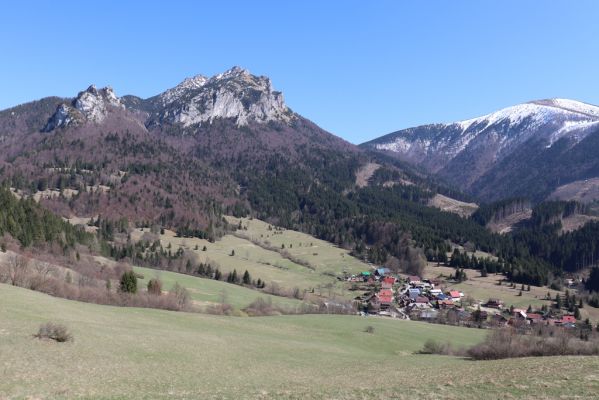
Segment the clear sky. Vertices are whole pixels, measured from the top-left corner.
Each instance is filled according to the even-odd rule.
[[[541,98],[564,97],[599,104],[599,1],[529,1],[525,0],[477,1],[322,1],[146,1],[5,1],[0,12],[0,109],[50,95],[70,97],[91,84],[112,86],[118,95],[133,94],[147,98],[177,84],[186,77],[201,74],[211,76],[238,64],[256,74],[270,76],[276,89],[283,91],[288,106],[333,133],[357,144],[401,128],[434,122],[445,122],[475,117],[513,104]]]

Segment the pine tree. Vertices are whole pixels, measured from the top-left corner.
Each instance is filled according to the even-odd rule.
[[[243,275],[243,279],[242,277],[243,284],[247,285],[251,284],[251,278],[249,273],[246,269]]]
[[[127,271],[122,274],[120,281],[120,288],[121,292],[135,294],[137,291],[137,277],[133,271]]]
[[[556,307],[558,310],[562,308],[562,306],[563,306],[561,297],[558,292],[558,294],[556,294],[555,303],[556,301]]]

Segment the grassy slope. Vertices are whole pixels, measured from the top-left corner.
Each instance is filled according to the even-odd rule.
[[[482,338],[484,331],[386,319],[336,316],[307,316],[248,318],[220,317],[143,309],[119,308],[74,302],[0,284],[0,393],[7,398],[183,398],[223,399],[254,398],[328,398],[349,399],[420,398],[490,399],[497,398],[556,398],[563,395],[591,398],[599,389],[599,358],[574,357],[475,362],[449,357],[412,354],[429,338],[452,341],[460,345],[472,344]],[[64,344],[36,340],[30,336],[41,323],[49,320],[65,323],[73,331],[75,342]],[[362,332],[368,324],[375,328],[374,335]]]
[[[143,276],[143,279],[138,279],[138,286],[145,288],[149,279],[156,277],[162,281],[164,290],[169,291],[176,282],[188,289],[194,302],[203,305],[218,303],[222,302],[223,292],[225,296],[225,302],[238,309],[244,308],[257,298],[270,299],[274,305],[278,305],[287,308],[293,308],[301,304],[298,300],[265,294],[260,292],[237,285],[229,284],[225,282],[206,279],[188,275],[165,271],[139,267],[134,267],[135,271]]]
[[[496,284],[505,277],[501,275],[490,274],[486,277],[481,277],[479,271],[475,270],[465,269],[468,280],[458,284],[453,284],[448,286],[448,290],[459,290],[472,297],[483,302],[491,298],[498,298],[504,301],[507,308],[511,305],[518,308],[526,308],[530,305],[540,308],[543,304],[551,305],[551,301],[543,300],[549,291],[553,299],[558,292],[544,287],[537,287],[531,286],[531,292],[523,291],[521,296],[519,296],[521,285],[517,285],[516,288],[511,288],[504,283],[502,286]],[[438,267],[433,263],[429,263],[424,274],[427,277],[434,278],[440,275],[447,276],[454,273],[456,269],[449,267]]]
[[[335,277],[345,271],[352,273],[369,270],[370,266],[351,256],[347,250],[341,249],[327,242],[316,239],[309,235],[287,229],[280,234],[268,230],[268,224],[258,220],[243,219],[243,225],[248,227],[247,231],[240,229],[239,233],[260,241],[268,241],[279,249],[284,242],[288,252],[293,256],[306,261],[315,266],[315,271],[285,258],[278,252],[265,249],[243,238],[227,235],[214,243],[195,238],[177,238],[173,232],[167,230],[160,238],[162,244],[165,248],[170,244],[174,253],[180,246],[196,255],[198,262],[215,262],[224,273],[235,270],[242,274],[247,269],[254,280],[260,278],[268,283],[275,282],[282,288],[291,289],[297,287],[303,290],[314,289],[317,294],[328,295],[332,293],[348,298],[355,296],[346,290],[347,285],[338,281]],[[137,228],[131,235],[134,240],[138,240],[144,233]],[[230,217],[229,221],[236,224],[240,220]],[[201,251],[205,245],[208,251]],[[324,287],[332,284],[332,289]]]

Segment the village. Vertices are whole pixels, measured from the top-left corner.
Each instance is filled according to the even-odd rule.
[[[419,277],[392,273],[388,268],[381,267],[370,271],[365,271],[347,278],[352,284],[354,289],[364,290],[364,294],[355,297],[354,302],[362,316],[378,316],[411,320],[417,320],[435,323],[481,328],[491,328],[509,326],[525,329],[538,325],[556,326],[569,329],[580,328],[591,328],[589,322],[577,321],[577,315],[567,312],[560,307],[544,306],[540,309],[533,309],[530,305],[527,309],[517,308],[506,304],[498,298],[490,298],[483,300],[476,300],[463,291],[450,289],[452,281],[441,279],[427,279]]]

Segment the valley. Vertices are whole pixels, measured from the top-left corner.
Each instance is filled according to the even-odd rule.
[[[539,388],[552,395],[586,396],[593,387],[556,385],[567,375],[552,366],[564,362],[581,372],[596,362],[593,358],[549,360],[525,359],[475,361],[465,355],[498,328],[532,336],[535,327],[547,325],[562,335],[595,340],[599,300],[592,276],[599,253],[596,215],[591,184],[578,178],[594,169],[592,162],[576,164],[595,139],[596,107],[563,100],[542,101],[513,107],[474,120],[412,128],[357,146],[327,132],[286,106],[282,93],[274,90],[269,78],[235,67],[211,77],[197,75],[153,97],[117,96],[112,88],[90,86],[70,99],[47,98],[0,112],[0,128],[10,133],[0,143],[0,245],[1,332],[10,342],[0,346],[11,366],[0,387],[11,399],[50,393],[52,398],[93,397],[144,398],[144,390],[158,398],[390,398],[435,397],[476,399],[484,393],[526,396]],[[64,324],[76,339],[59,344],[30,337],[45,322]],[[544,167],[555,162],[552,151],[567,154],[570,176],[530,181]],[[457,349],[447,355],[419,353],[432,340],[443,348]],[[67,382],[75,367],[88,369],[87,379]],[[414,378],[436,374],[434,384]],[[527,368],[527,373],[515,377],[511,368]],[[468,378],[455,380],[455,366]],[[534,120],[536,135],[524,129]],[[581,383],[594,379],[580,372]],[[531,174],[519,179],[518,168]],[[498,367],[502,373],[480,373]],[[537,151],[541,137],[547,147]],[[578,181],[557,187],[556,182]]]

